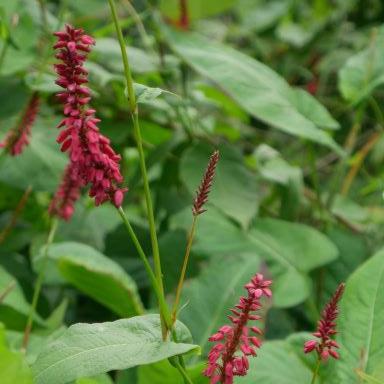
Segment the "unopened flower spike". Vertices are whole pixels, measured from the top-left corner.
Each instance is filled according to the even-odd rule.
[[[335,359],[339,359],[339,353],[335,350],[339,348],[338,343],[332,337],[337,333],[336,328],[336,320],[339,314],[338,304],[343,294],[346,285],[342,282],[338,287],[330,301],[325,306],[318,324],[317,329],[313,334],[317,339],[307,341],[304,345],[304,352],[309,353],[313,351],[317,352],[319,359],[326,361],[330,355]]]
[[[19,121],[15,127],[10,130],[4,140],[0,144],[0,148],[5,148],[12,156],[16,156],[21,154],[26,146],[28,145],[32,127],[36,119],[39,110],[40,98],[36,92],[32,94],[32,95]]]
[[[261,340],[256,336],[263,333],[257,326],[249,326],[249,321],[258,320],[262,318],[254,313],[261,308],[260,300],[262,296],[269,297],[273,296],[270,287],[272,281],[264,279],[263,274],[256,274],[249,283],[244,286],[247,291],[247,296],[241,297],[239,303],[231,310],[232,314],[229,318],[233,325],[224,325],[218,331],[209,338],[209,341],[217,343],[212,348],[208,356],[208,366],[203,373],[210,378],[210,384],[222,383],[223,384],[232,384],[235,376],[245,376],[249,368],[249,356],[256,356],[256,349],[261,347]]]
[[[215,174],[216,169],[219,159],[219,150],[215,150],[211,156],[200,185],[196,193],[196,196],[193,204],[192,211],[194,216],[200,215],[205,212],[204,205],[208,200],[208,198],[212,185]]]
[[[84,66],[87,56],[95,42],[93,38],[85,34],[82,29],[76,29],[67,24],[64,31],[53,33],[58,38],[54,48],[58,50],[56,57],[62,62],[53,66],[58,76],[56,83],[65,90],[56,95],[64,106],[64,113],[65,117],[57,127],[63,128],[56,141],[61,144],[61,150],[69,153],[71,165],[71,180],[79,185],[84,186],[90,185],[89,195],[95,198],[96,206],[106,201],[110,201],[117,207],[121,207],[126,189],[120,186],[123,180],[120,170],[120,155],[116,154],[110,145],[110,140],[101,134],[97,125],[100,121],[95,115],[96,111],[88,106],[91,99],[91,92],[85,85],[88,81],[88,73]]]

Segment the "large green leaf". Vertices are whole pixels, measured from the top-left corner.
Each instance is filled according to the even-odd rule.
[[[27,364],[25,360],[25,356],[20,352],[14,352],[9,349],[6,344],[4,326],[0,322],[0,372],[1,384],[33,384],[32,375],[30,369]]]
[[[384,350],[382,347],[382,341],[384,338],[384,294],[384,250],[380,250],[352,274],[346,285],[346,289],[340,306],[341,316],[339,322],[339,334],[338,339],[342,356],[337,368],[337,384],[352,384],[361,382],[356,374],[355,369],[359,369],[368,374],[372,374],[376,368],[384,359]]]
[[[297,348],[295,348],[287,341],[270,341],[263,344],[256,358],[250,358],[250,366],[248,374],[246,377],[235,380],[235,383],[242,384],[240,383],[249,384],[259,383],[268,384],[301,384],[310,383],[312,372],[310,368],[304,362],[298,352]]]
[[[380,27],[373,35],[369,46],[359,53],[349,58],[339,72],[339,88],[344,98],[350,102],[356,104],[370,96],[373,90],[384,83],[384,63],[382,59],[384,55],[384,27]]]
[[[186,304],[185,308],[181,310],[179,317],[190,329],[195,340],[201,347],[205,355],[211,346],[207,339],[219,328],[228,321],[227,317],[229,309],[237,304],[240,296],[244,294],[244,286],[259,269],[259,260],[256,255],[250,255],[248,256],[240,256],[217,258],[213,258],[210,264],[206,266],[200,276],[192,280],[184,287],[181,305]]]
[[[323,234],[308,226],[275,219],[257,219],[256,224],[247,232],[242,230],[229,221],[214,208],[210,208],[208,212],[200,217],[193,250],[197,253],[201,253],[208,256],[217,255],[256,255],[267,262],[274,280],[274,305],[278,307],[288,307],[296,305],[304,301],[311,294],[311,281],[309,277],[309,272],[332,261],[337,257],[338,251],[334,244]],[[187,228],[190,224],[190,212],[182,212],[172,219],[172,226]]]
[[[250,240],[255,248],[255,252],[261,257],[266,258],[271,269],[272,274],[275,278],[274,285],[274,291],[275,295],[274,304],[279,307],[290,307],[303,301],[309,296],[311,289],[308,273],[312,270],[333,261],[338,256],[338,251],[334,244],[324,235],[312,228],[305,225],[274,219],[258,219],[254,227],[249,234]]]
[[[224,213],[238,221],[243,227],[247,227],[257,211],[258,203],[258,187],[255,175],[245,166],[241,155],[237,150],[232,147],[226,146],[220,147],[220,159],[217,168],[215,178],[211,192],[209,196],[209,201]],[[181,177],[191,194],[194,194],[200,184],[210,156],[214,149],[206,145],[197,145],[188,149],[182,157],[180,169],[181,173]]]
[[[49,249],[49,256],[51,260],[51,268],[54,261],[57,266],[61,276],[80,290],[112,310],[121,316],[127,317],[143,313],[143,309],[136,285],[132,278],[115,262],[88,245],[73,242],[54,243]]]
[[[191,338],[188,330],[180,321],[176,325],[176,330],[180,343],[176,343],[168,341],[162,342],[161,329],[159,315],[145,315],[111,322],[96,324],[77,324],[72,326],[56,340],[46,346],[32,366],[35,384],[64,384],[81,377],[92,376],[114,370],[125,369],[139,365],[152,363],[166,359],[170,357],[191,351],[198,350],[198,346],[190,344]]]
[[[251,115],[287,133],[325,145],[337,151],[341,151],[339,147],[327,133],[316,126],[329,127],[331,118],[328,114],[324,120],[324,113],[317,113],[322,107],[317,107],[314,121],[305,107],[304,114],[298,106],[298,94],[289,86],[285,80],[267,66],[248,56],[224,45],[214,42],[195,33],[187,33],[177,32],[169,29],[165,29],[166,36],[172,49],[199,73],[214,81],[218,86],[228,94]],[[311,108],[316,103],[314,99],[310,100]]]
[[[0,266],[0,293],[8,289],[8,294],[3,298],[0,304],[0,321],[6,324],[7,328],[20,330],[24,329],[30,310],[30,306],[25,297],[22,289],[15,278],[7,272],[4,268]],[[35,316],[35,323],[40,325],[44,324],[40,317]]]
[[[205,17],[213,15],[224,11],[231,7],[235,2],[235,0],[210,0],[209,2],[202,0],[195,0],[187,2],[188,10],[188,14],[191,19],[196,19]],[[175,19],[179,18],[180,8],[180,0],[160,0],[160,8],[163,13],[169,17]]]

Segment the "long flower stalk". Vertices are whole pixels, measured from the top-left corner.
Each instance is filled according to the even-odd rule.
[[[192,207],[193,221],[188,236],[186,250],[176,291],[176,294],[172,312],[172,322],[176,322],[177,313],[188,264],[193,241],[195,234],[198,216],[205,212],[204,206],[207,201],[213,182],[219,158],[219,151],[216,150],[211,156],[206,169],[200,185],[196,193],[196,196]]]
[[[37,279],[34,287],[34,291],[31,305],[24,333],[22,345],[22,349],[26,351],[27,345],[28,347],[29,338],[32,328],[33,319],[35,315],[38,302],[44,278],[48,260],[48,254],[49,248],[53,241],[56,231],[58,223],[57,218],[52,219],[50,228],[44,250],[43,257]]]
[[[164,296],[164,292],[161,265],[154,215],[152,202],[147,173],[145,159],[139,122],[138,109],[132,76],[124,39],[117,14],[116,6],[114,0],[108,0],[121,51],[124,68],[124,73],[127,87],[129,108],[133,124],[134,134],[139,155],[140,170],[142,174],[147,213],[148,221],[150,229],[150,233],[152,249],[154,261],[154,267],[156,279],[163,296]],[[163,338],[166,338],[168,329],[162,316],[161,317]]]

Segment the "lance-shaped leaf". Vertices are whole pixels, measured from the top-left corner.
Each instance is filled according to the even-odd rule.
[[[320,106],[316,107],[316,100],[307,95],[295,92],[282,77],[262,63],[242,53],[222,44],[210,40],[196,33],[184,33],[164,28],[165,35],[172,49],[194,69],[204,76],[210,79],[251,115],[276,128],[293,135],[310,140],[329,147],[342,154],[341,149],[329,135],[318,127],[337,127],[338,123]],[[316,112],[313,120],[307,109],[308,104]],[[302,111],[300,99],[306,102]]]
[[[340,305],[340,318],[338,327],[339,331],[338,341],[340,345],[340,353],[342,357],[339,362],[337,372],[337,384],[356,384],[362,382],[354,370],[359,369],[369,375],[373,374],[378,365],[384,361],[384,350],[382,347],[382,341],[384,338],[384,257],[384,250],[382,249],[367,261],[353,273],[347,282],[345,293]]]

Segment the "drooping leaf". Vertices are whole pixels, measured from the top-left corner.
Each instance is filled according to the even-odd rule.
[[[384,83],[384,64],[382,58],[384,54],[384,28],[382,27],[373,32],[369,46],[365,49],[357,54],[349,58],[339,72],[339,88],[344,98],[353,104],[356,104],[370,96],[375,89]]]
[[[121,316],[127,317],[143,313],[143,307],[135,283],[129,275],[115,262],[88,245],[72,242],[54,243],[49,249],[49,256],[51,260],[51,264],[57,265],[60,275],[67,281],[83,292]]]
[[[258,61],[231,48],[207,39],[195,33],[186,33],[178,32],[165,28],[165,33],[171,48],[187,62],[191,67],[204,76],[212,80],[251,115],[287,133],[310,140],[330,147],[336,151],[342,152],[338,146],[329,135],[317,126],[325,127],[330,125],[330,115],[325,116],[323,108],[317,107],[314,122],[307,111],[303,112],[297,108],[297,93],[276,73],[268,67]],[[312,107],[316,102],[311,98],[310,103]],[[310,98],[306,97],[306,102]],[[338,124],[333,121],[333,125]]]
[[[93,377],[87,378],[81,378],[77,380],[76,379],[76,384],[113,384],[113,382],[111,378],[108,375],[104,374],[106,375],[101,375]]]
[[[337,372],[337,383],[342,384],[350,384],[359,383],[359,378],[354,370],[359,369],[368,375],[372,375],[377,366],[384,360],[384,351],[382,347],[382,341],[384,337],[384,330],[383,326],[384,318],[384,296],[382,293],[384,289],[384,251],[380,250],[353,273],[347,282],[345,292],[340,305],[339,335],[338,336],[342,358],[339,362]]]
[[[114,370],[125,369],[139,365],[152,363],[163,360],[176,355],[198,350],[198,346],[190,344],[191,337],[187,328],[180,321],[176,325],[176,330],[180,344],[168,341],[163,343],[162,339],[159,315],[146,315],[117,321],[97,324],[77,324],[72,326],[57,339],[46,346],[32,366],[34,380],[35,384],[65,384],[78,378],[92,376]]]
[[[246,228],[257,212],[258,204],[258,193],[259,191],[256,177],[244,164],[241,154],[233,148],[225,145],[220,147],[220,159],[217,167],[212,189],[209,195],[209,201],[216,207],[229,216],[233,218]],[[180,169],[181,177],[191,194],[193,196],[201,182],[208,160],[214,149],[206,145],[195,145],[187,150],[182,157]]]
[[[227,317],[230,308],[237,304],[240,296],[244,294],[244,286],[259,269],[259,258],[255,255],[238,255],[231,257],[217,257],[213,258],[209,265],[205,267],[202,272],[198,277],[191,280],[184,288],[182,298],[181,305],[187,305],[180,312],[179,318],[188,326],[195,340],[201,347],[205,355],[208,351],[210,346],[208,339],[219,328],[228,321]]]

